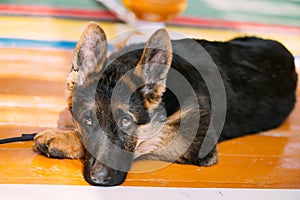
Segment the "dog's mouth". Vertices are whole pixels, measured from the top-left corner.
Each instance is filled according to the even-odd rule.
[[[84,177],[87,182],[92,185],[99,186],[114,186],[119,185],[124,182],[125,179],[127,175],[127,172],[120,171],[109,167],[95,159],[94,157],[90,157],[86,159],[84,163]]]

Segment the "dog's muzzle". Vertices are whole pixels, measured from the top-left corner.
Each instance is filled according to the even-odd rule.
[[[126,178],[127,172],[120,171],[115,169],[113,169],[103,164],[97,160],[93,157],[90,157],[85,160],[84,167],[84,176],[87,182],[91,184],[91,185],[104,186],[113,186],[118,185],[124,182],[125,178]]]

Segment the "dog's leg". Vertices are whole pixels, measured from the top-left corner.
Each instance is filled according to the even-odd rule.
[[[49,130],[37,134],[34,139],[33,148],[35,151],[45,155],[49,157],[63,158],[67,158],[78,159],[83,157],[85,152],[83,144],[82,144],[80,139],[78,136],[76,131],[69,131],[53,130]]]
[[[199,158],[199,162],[198,165],[201,166],[211,166],[217,163],[218,161],[218,155],[217,148],[216,146],[203,158]]]

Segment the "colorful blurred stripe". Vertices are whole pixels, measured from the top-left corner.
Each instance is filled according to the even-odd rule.
[[[69,8],[63,8],[47,6],[22,5],[6,4],[0,4],[0,15],[26,16],[47,17],[69,18],[74,19],[80,19],[97,20],[119,22],[115,15],[106,10],[98,9],[100,10]],[[294,34],[300,34],[300,27],[293,26],[287,25],[279,25],[259,23],[253,22],[231,21],[219,19],[208,19],[195,16],[196,17],[186,16],[178,16],[168,23],[169,25],[176,26],[189,26],[196,27],[213,28],[217,28],[235,30],[248,30],[259,31],[264,30],[280,32],[286,32]]]

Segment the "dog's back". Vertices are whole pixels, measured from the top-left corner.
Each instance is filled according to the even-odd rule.
[[[220,140],[223,140],[261,131],[274,128],[282,124],[293,108],[296,100],[295,91],[297,83],[297,75],[295,71],[294,59],[290,52],[281,44],[275,41],[262,39],[253,37],[236,38],[231,41],[224,43],[218,45],[217,50],[206,49],[211,55],[215,62],[220,62],[216,65],[219,67],[225,85],[227,96],[227,114],[224,128]],[[204,47],[207,42],[200,41]],[[220,51],[216,56],[215,51]]]

